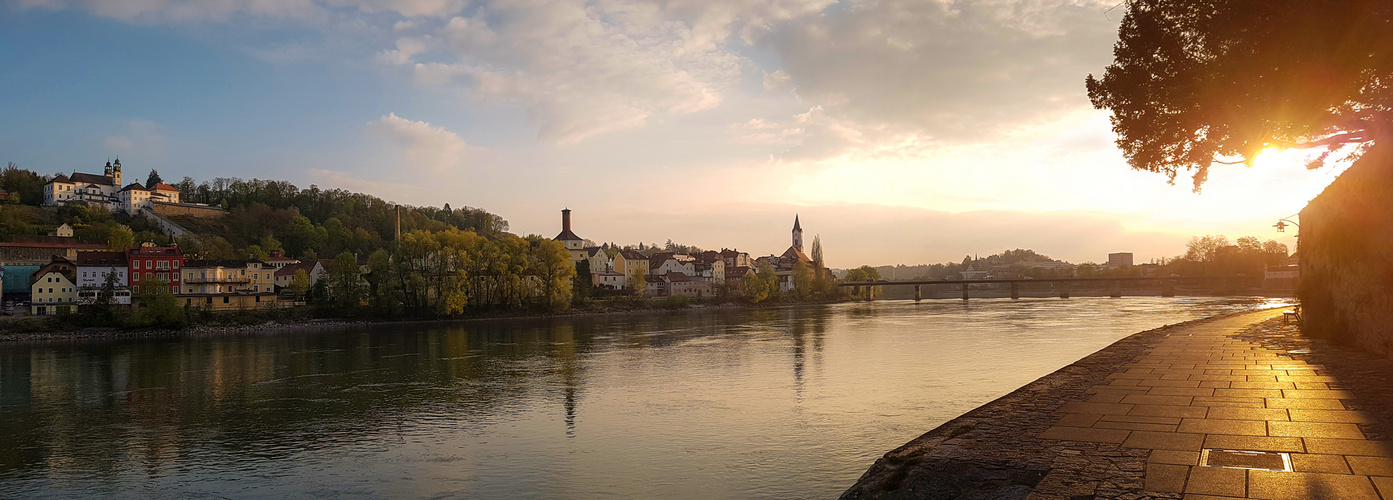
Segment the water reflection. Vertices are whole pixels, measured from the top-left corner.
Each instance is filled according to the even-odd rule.
[[[1262,303],[1259,299],[1171,299],[1139,298],[1058,301],[890,302],[795,308],[698,311],[654,315],[380,327],[334,332],[0,345],[0,497],[95,495],[358,496],[581,497],[608,496],[747,497],[832,496],[847,486],[876,455],[939,423],[1137,330]]]

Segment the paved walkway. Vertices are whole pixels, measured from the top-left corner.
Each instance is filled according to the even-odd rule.
[[[1036,437],[1067,451],[1072,443],[1110,443],[1147,453],[1143,492],[1183,494],[1185,499],[1241,498],[1294,499],[1323,498],[1393,500],[1393,441],[1368,440],[1360,424],[1373,424],[1374,416],[1355,409],[1354,397],[1324,366],[1294,359],[1286,351],[1232,337],[1254,323],[1280,316],[1280,309],[1221,319],[1190,326],[1169,335],[1086,391],[1086,399],[1066,402],[1059,408],[1056,422]],[[1209,466],[1200,464],[1204,450],[1209,450]],[[1270,453],[1226,453],[1211,450]]]

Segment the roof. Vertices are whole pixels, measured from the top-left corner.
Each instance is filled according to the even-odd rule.
[[[797,213],[795,216],[795,223],[793,227],[793,231],[797,231],[802,232]]]
[[[67,176],[62,174],[57,174],[49,183],[73,183]]]
[[[753,272],[751,268],[747,266],[733,266],[725,269],[725,276],[727,279],[734,278],[738,278]]]
[[[96,251],[92,252],[82,252],[77,255],[77,265],[82,266],[107,266],[105,265],[124,267],[127,265],[128,261],[124,252],[101,252]]]
[[[55,257],[50,263],[40,268],[31,275],[29,281],[30,287],[38,280],[48,273],[55,272],[61,274],[70,281],[76,282],[75,264],[65,259]]]
[[[82,250],[85,249],[106,249],[106,245],[78,243],[49,243],[27,242],[0,242],[0,247],[21,248],[51,248],[74,249]]]
[[[634,250],[621,250],[620,253],[626,260],[648,260],[648,258],[642,254]]]
[[[580,237],[569,230],[564,230],[556,236],[553,240],[562,241],[579,241],[584,239]]]
[[[669,282],[681,282],[692,281],[691,277],[683,273],[673,271],[668,273],[664,276],[665,280]]]
[[[128,257],[132,256],[147,257],[183,257],[182,252],[178,246],[151,246],[147,247],[137,247],[127,248],[126,253]]]
[[[120,190],[121,192],[138,190],[143,191],[149,191],[139,183],[135,182],[128,185]]]
[[[234,267],[238,268],[245,267],[249,264],[254,263],[261,263],[261,261],[255,259],[239,260],[205,260],[192,259],[184,261],[183,268],[210,267]]]
[[[154,190],[159,190],[178,191],[178,189],[171,185],[161,182],[156,184],[149,189]]]
[[[791,246],[779,257],[782,259],[795,259],[802,262],[809,263],[813,260],[796,247]]]
[[[313,261],[311,262],[301,262],[294,264],[290,264],[283,267],[275,272],[275,276],[293,276],[297,271],[302,270],[308,274],[312,273],[315,267],[321,263],[318,261]]]
[[[113,185],[113,178],[102,175],[91,174],[74,172],[71,177],[71,181],[75,183],[83,183],[105,185]]]

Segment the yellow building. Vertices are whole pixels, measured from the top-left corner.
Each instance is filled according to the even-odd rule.
[[[64,312],[73,312],[77,310],[76,302],[78,295],[76,280],[76,266],[71,262],[65,259],[55,258],[52,262],[36,271],[31,279],[31,313],[35,315],[52,315]]]
[[[206,294],[228,294],[265,293],[274,292],[274,274],[276,270],[273,266],[258,260],[186,260],[181,270],[183,277],[182,282],[175,293],[181,295]]]
[[[289,307],[292,303],[279,300],[274,292],[262,292],[258,293],[188,294],[180,295],[178,299],[183,300],[185,305],[194,308],[216,311],[250,310],[259,309]]]

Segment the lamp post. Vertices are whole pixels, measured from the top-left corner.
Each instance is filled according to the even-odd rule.
[[[1296,226],[1299,230],[1299,225],[1294,221],[1290,220],[1291,217],[1296,217],[1296,214],[1287,218],[1278,219],[1280,220],[1273,226],[1277,229],[1277,233],[1283,233],[1287,225]]]

